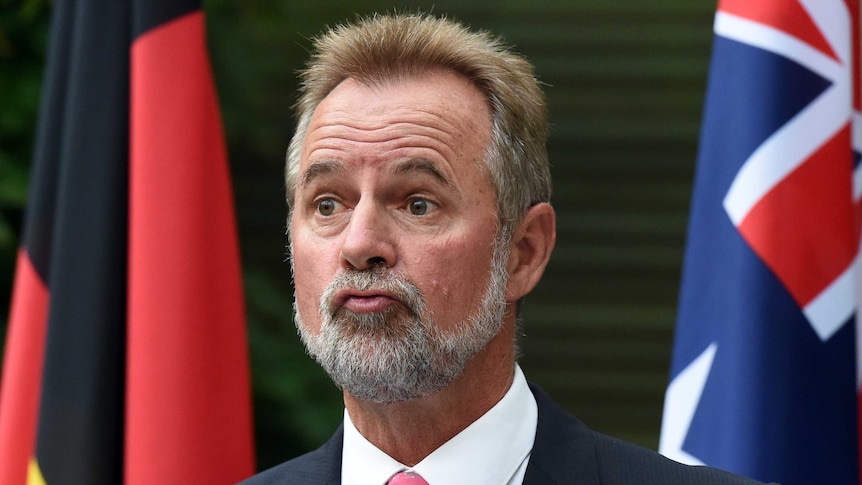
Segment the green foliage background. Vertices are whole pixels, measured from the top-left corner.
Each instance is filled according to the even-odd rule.
[[[47,39],[49,8],[43,0],[31,0],[20,2],[9,0],[0,0],[0,314],[4,320],[8,314],[8,296],[11,292],[12,277],[23,210],[26,200],[27,177],[30,160]]]
[[[249,326],[259,467],[264,468],[320,445],[339,422],[342,411],[340,394],[299,344],[292,321],[292,290],[285,248],[285,208],[282,175],[283,154],[293,130],[292,106],[296,99],[296,72],[306,60],[309,39],[326,27],[373,11],[428,11],[450,15],[474,27],[488,29],[503,36],[536,64],[539,77],[546,85],[553,129],[549,146],[554,176],[554,203],[558,211],[558,245],[547,274],[526,305],[523,367],[530,379],[542,385],[564,405],[595,428],[650,446],[656,445],[669,356],[690,187],[711,33],[713,0],[438,0],[337,0],[310,2],[291,0],[206,0],[209,42],[228,141],[239,223]],[[0,324],[5,324],[24,207],[51,8],[48,0],[0,0]]]

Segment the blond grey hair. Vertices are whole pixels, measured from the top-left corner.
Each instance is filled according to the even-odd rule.
[[[544,98],[530,62],[514,53],[499,39],[484,31],[471,31],[455,21],[424,14],[372,15],[331,29],[314,40],[310,61],[301,74],[301,94],[297,106],[297,129],[287,152],[286,171],[287,200],[292,207],[296,188],[301,150],[313,112],[326,96],[342,81],[349,79],[372,86],[409,77],[416,77],[433,70],[451,71],[468,79],[484,94],[491,108],[492,138],[484,160],[495,186],[500,223],[510,233],[531,205],[551,199],[551,181],[546,146],[548,123]]]

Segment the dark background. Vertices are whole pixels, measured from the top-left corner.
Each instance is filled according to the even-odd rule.
[[[529,377],[592,427],[655,448],[657,444],[664,389],[667,383],[681,262],[715,3],[707,0],[521,0],[517,1],[447,0],[432,2],[237,0],[206,0],[209,42],[227,132],[240,230],[252,357],[259,467],[266,467],[320,444],[338,423],[342,412],[340,394],[305,354],[296,337],[291,314],[292,293],[289,266],[285,261],[285,210],[282,171],[284,152],[293,130],[292,106],[296,98],[296,72],[307,57],[309,38],[328,26],[372,11],[433,11],[500,35],[532,61],[545,88],[552,124],[549,148],[555,187],[552,201],[558,212],[558,245],[544,279],[525,304],[522,366]],[[0,317],[5,324],[26,189],[50,11],[48,0],[0,1]]]

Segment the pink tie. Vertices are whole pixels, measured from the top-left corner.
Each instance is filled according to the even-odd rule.
[[[412,471],[403,471],[405,472],[400,472],[391,477],[387,484],[388,485],[428,485],[428,483],[418,474]]]

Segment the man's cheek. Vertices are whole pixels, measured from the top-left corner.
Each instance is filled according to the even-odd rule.
[[[319,326],[320,316],[319,312],[320,298],[322,291],[318,292],[309,282],[304,281],[297,277],[295,281],[296,290],[296,299],[297,309],[302,317],[302,321],[305,327],[311,330],[316,330]]]

